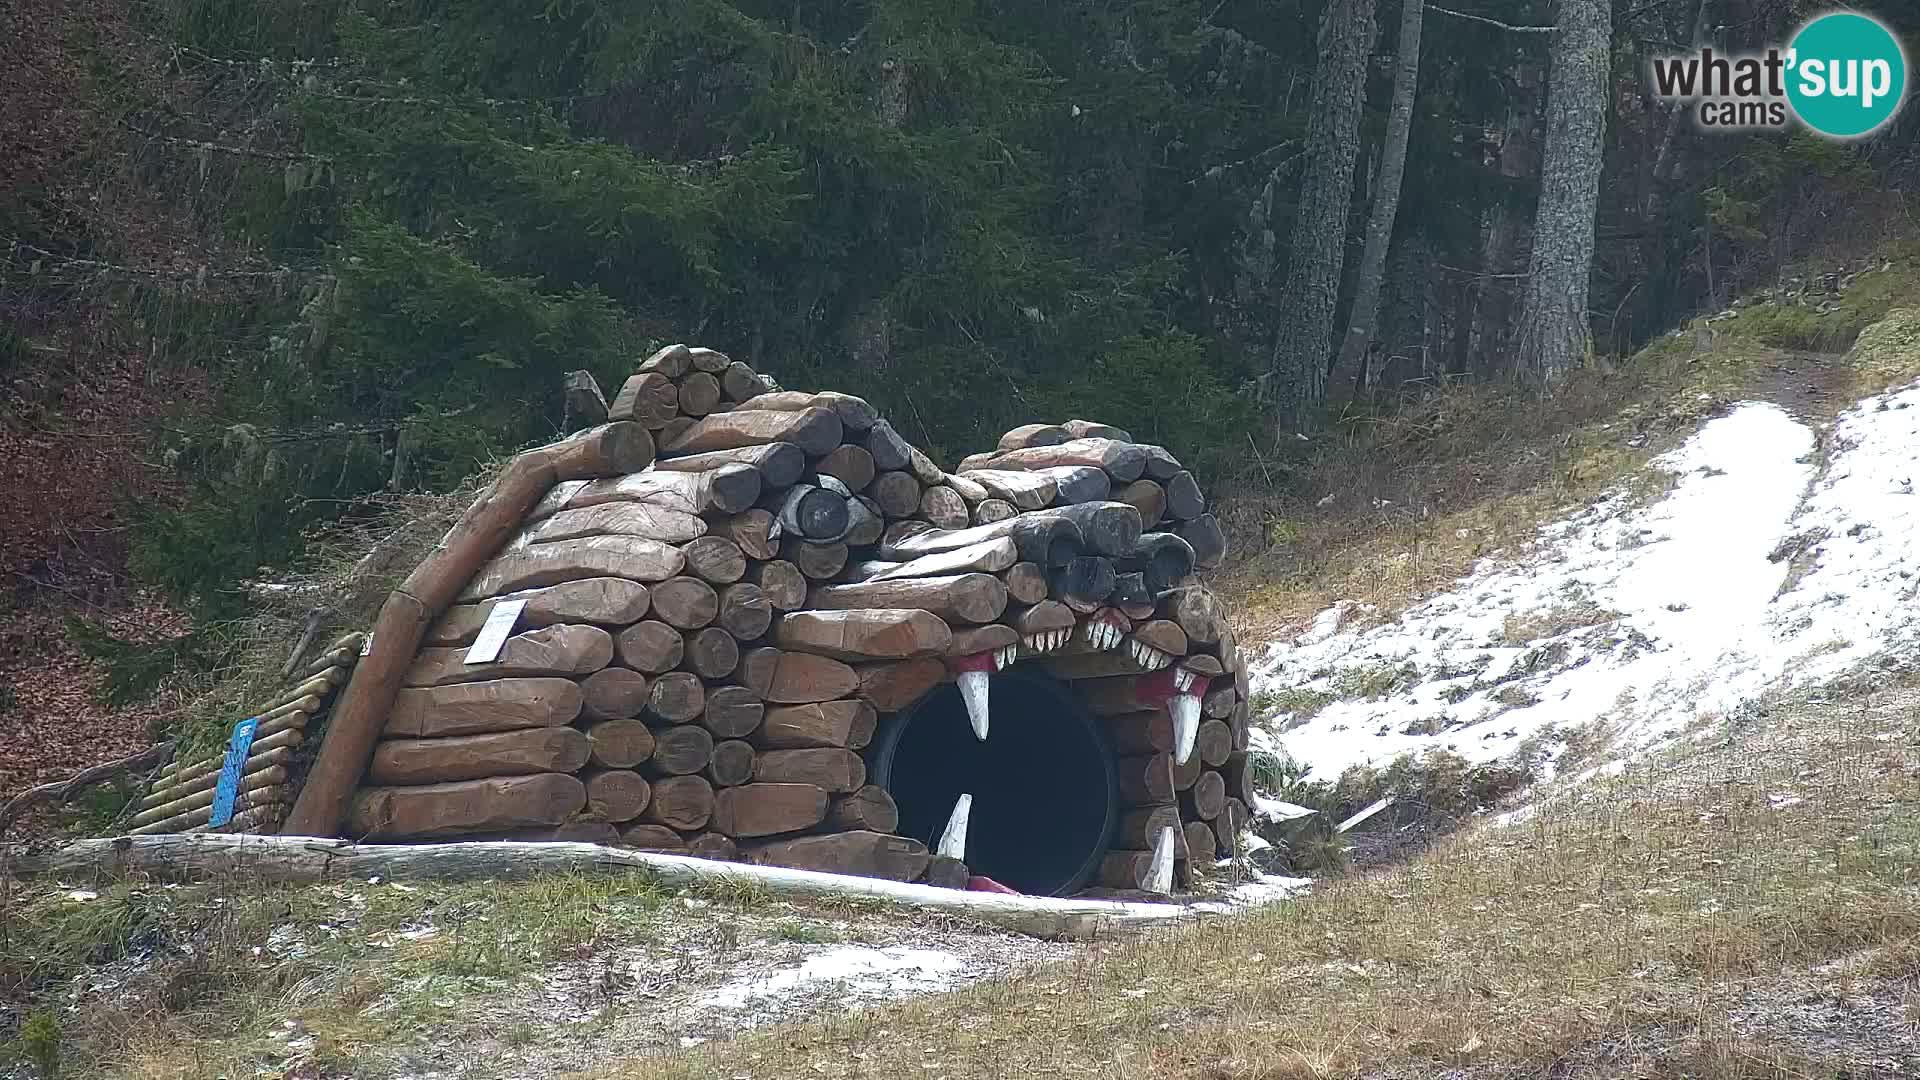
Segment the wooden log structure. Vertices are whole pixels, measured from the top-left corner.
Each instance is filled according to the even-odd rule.
[[[929,837],[899,837],[902,793],[875,784],[867,760],[890,719],[957,679],[978,738],[993,740],[984,707],[994,671],[1030,660],[1064,683],[1075,704],[1098,717],[1116,757],[1121,823],[1090,886],[1164,891],[1172,850],[1183,867],[1237,844],[1251,798],[1246,662],[1203,575],[1225,558],[1225,538],[1193,475],[1166,449],[1089,419],[1022,425],[948,472],[857,396],[781,389],[744,362],[712,349],[675,344],[646,357],[605,407],[606,421],[515,457],[383,605],[367,639],[336,644],[290,695],[262,711],[257,739],[242,768],[233,827],[394,842],[480,836],[597,843],[963,889],[992,852],[928,851]],[[132,819],[147,832],[208,827],[221,757],[203,758],[159,777]],[[597,418],[588,382],[571,380],[569,417]],[[326,731],[303,779],[304,733]]]

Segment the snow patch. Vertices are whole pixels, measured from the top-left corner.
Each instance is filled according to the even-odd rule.
[[[1673,490],[1654,504],[1636,507],[1622,491],[1545,528],[1524,558],[1482,560],[1468,576],[1384,626],[1341,632],[1350,602],[1330,607],[1293,641],[1274,643],[1252,673],[1255,691],[1316,690],[1335,699],[1311,717],[1271,716],[1254,744],[1280,749],[1328,780],[1349,767],[1442,748],[1474,762],[1492,762],[1534,746],[1550,757],[1562,739],[1592,724],[1618,754],[1649,751],[1768,692],[1828,679],[1885,653],[1906,654],[1920,643],[1920,616],[1913,599],[1920,576],[1920,501],[1912,489],[1920,434],[1920,386],[1861,401],[1833,425],[1822,470],[1814,432],[1771,403],[1745,403],[1706,424],[1683,446],[1654,463],[1674,476]]]
[[[800,964],[761,977],[731,982],[702,997],[700,1006],[735,1010],[762,999],[787,997],[798,992],[819,993],[825,988],[813,984],[834,983],[836,992],[858,1000],[880,1000],[938,991],[957,984],[968,970],[960,956],[942,950],[902,947],[875,948],[851,946],[833,949],[807,958]]]

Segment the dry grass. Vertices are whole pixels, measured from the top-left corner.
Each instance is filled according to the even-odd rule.
[[[1914,967],[1920,924],[1920,694],[1903,690],[1780,705],[1772,726],[1561,793],[1527,823],[1460,834],[1391,874],[1326,884],[1304,901],[1108,949],[1030,977],[609,1070],[614,1077],[1121,1077],[1229,1080],[1415,1075],[1467,1068],[1476,1076],[1555,1075],[1578,1066],[1585,1075],[1742,1077],[1832,1075],[1850,1053],[1919,1053]],[[1854,1011],[1807,1026],[1784,1022],[1831,982],[1839,995],[1891,1000],[1885,1014]]]

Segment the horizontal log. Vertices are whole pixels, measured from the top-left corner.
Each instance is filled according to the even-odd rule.
[[[1182,522],[1177,532],[1195,550],[1195,568],[1204,571],[1216,569],[1223,563],[1227,552],[1227,541],[1213,513],[1205,513],[1189,521]]]
[[[855,694],[881,712],[899,711],[914,703],[942,682],[946,675],[946,666],[933,656],[911,659],[854,665],[859,684]]]
[[[586,735],[573,727],[540,727],[511,731],[427,739],[389,739],[377,744],[365,781],[372,785],[419,785],[548,772],[569,773],[587,764],[591,747]]]
[[[722,834],[739,839],[769,836],[811,828],[824,820],[829,804],[829,793],[820,787],[804,782],[770,782],[762,781],[717,791],[710,826]]]
[[[463,603],[584,578],[619,577],[649,584],[678,575],[684,565],[684,556],[672,545],[632,536],[600,536],[533,546],[505,553],[488,563],[458,595]]]
[[[243,794],[236,799],[235,812],[227,824],[214,829],[208,826],[213,813],[210,805],[129,830],[128,837],[188,832],[230,834],[271,830],[285,818],[291,793],[286,784],[261,788]]]
[[[641,371],[627,379],[609,406],[609,419],[617,421],[633,421],[651,429],[658,429],[678,414],[678,391],[671,378],[662,371]]]
[[[820,586],[808,591],[808,607],[837,610],[860,608],[920,608],[951,623],[987,623],[997,620],[1007,605],[1007,587],[997,578],[989,574],[972,573],[946,577],[932,577]]]
[[[563,623],[580,623],[622,627],[645,617],[651,604],[647,586],[637,581],[614,577],[588,577],[545,587],[520,591],[486,601],[452,606],[428,632],[423,644],[431,646],[469,645],[476,639],[492,608],[502,602],[525,601],[514,627],[518,629],[532,629]]]
[[[653,432],[657,444],[664,444],[680,437],[696,422],[697,418],[680,414]]]
[[[1123,502],[1103,501],[1054,508],[1048,511],[1049,515],[1070,520],[1079,530],[1086,553],[1116,558],[1132,556],[1142,533],[1141,519],[1137,509]]]
[[[699,717],[705,709],[705,688],[699,677],[689,672],[676,671],[662,674],[652,680],[647,707],[649,714],[671,723],[685,724]]]
[[[647,504],[694,515],[738,513],[752,507],[762,492],[763,479],[757,468],[743,464],[730,464],[697,472],[661,471],[657,470],[592,480],[571,481],[555,484],[526,515],[529,520],[538,520],[566,510],[605,504],[626,502]]]
[[[752,565],[748,569],[747,580],[759,587],[772,612],[791,612],[805,607],[808,582],[797,566],[784,560],[777,559]]]
[[[758,395],[752,399],[754,409],[797,412],[818,407],[831,411],[840,419],[844,431],[857,433],[867,431],[878,418],[877,410],[863,399],[850,395],[834,392],[809,393],[793,391],[777,391]]]
[[[1112,850],[1103,857],[1096,879],[1101,886],[1112,889],[1135,891],[1148,891],[1152,884],[1152,851]],[[1176,840],[1176,849],[1180,846]]]
[[[889,529],[881,544],[880,558],[903,562],[930,555],[954,551],[1004,537],[1013,539],[1019,559],[1048,567],[1055,566],[1080,553],[1082,539],[1079,527],[1053,512],[1043,514],[1029,514],[986,525],[955,531],[938,530],[919,522],[902,523]]]
[[[599,769],[584,773],[581,778],[586,791],[586,812],[595,822],[622,823],[632,820],[643,813],[651,798],[651,785],[639,773],[629,769]]]
[[[581,685],[565,678],[525,678],[466,683],[399,691],[383,731],[389,737],[440,737],[569,724],[584,710],[584,691]]]
[[[1057,631],[1073,629],[1079,623],[1075,613],[1065,605],[1057,601],[1044,600],[1015,610],[1011,605],[1003,620],[1021,636],[1025,637]]]
[[[639,818],[641,822],[665,826],[685,832],[704,828],[710,821],[714,803],[714,790],[708,780],[696,775],[675,775],[652,781],[650,802]]]
[[[941,483],[953,489],[962,499],[969,509],[990,498],[991,494],[979,483],[963,475],[955,474],[944,474]]]
[[[719,405],[722,394],[719,382],[711,373],[698,371],[689,374],[677,382],[677,402],[679,411],[685,415],[698,418],[709,414]]]
[[[589,745],[589,760],[593,765],[605,768],[631,769],[650,759],[656,746],[655,736],[645,723],[636,719],[612,719],[589,724],[583,729]]]
[[[756,781],[761,783],[814,785],[830,793],[851,793],[866,784],[865,764],[856,752],[837,748],[809,748],[802,749],[768,750],[760,752],[755,764]],[[819,811],[824,814],[826,801],[822,799]]]
[[[1048,478],[1054,482],[1056,488],[1054,502],[1068,505],[1109,500],[1112,493],[1112,480],[1104,470],[1093,466],[1070,466],[1050,467],[1036,470],[1031,474]]]
[[[1203,865],[1211,861],[1217,846],[1217,839],[1212,829],[1206,822],[1190,820],[1184,823],[1184,831],[1183,842],[1180,847],[1180,859],[1184,861],[1198,861]],[[1190,875],[1187,880],[1191,882]]]
[[[1117,427],[1096,422],[1077,419],[1067,421],[1062,426],[1068,433],[1071,439],[1103,439],[1129,443],[1133,442],[1133,437],[1123,429]]]
[[[923,489],[918,513],[919,517],[940,528],[955,529],[968,527],[971,519],[969,508],[956,490],[944,485],[933,485]]]
[[[1036,510],[1049,506],[1055,500],[1057,489],[1054,479],[1044,473],[1006,470],[974,469],[962,474],[987,490],[992,497],[1006,501],[1022,512]]]
[[[686,569],[690,574],[716,586],[722,586],[740,581],[745,573],[747,562],[745,553],[739,545],[724,537],[706,536],[681,545],[681,549],[686,558]]]
[[[912,839],[866,831],[854,831],[780,841],[743,848],[742,855],[755,864],[883,879],[898,882],[910,882],[924,874],[930,855],[924,844]]]
[[[1152,619],[1136,625],[1130,634],[1133,639],[1160,652],[1179,657],[1188,652],[1188,637],[1176,622],[1164,619]]]
[[[1216,819],[1224,808],[1226,796],[1224,779],[1218,771],[1202,770],[1194,784],[1179,797],[1184,816],[1209,821]],[[1208,842],[1203,853],[1210,856],[1215,846]]]
[[[954,632],[952,642],[944,654],[950,658],[971,657],[984,652],[995,652],[1018,644],[1020,635],[1012,626],[997,623],[959,629]]]
[[[770,704],[788,705],[831,701],[851,694],[860,684],[852,667],[831,658],[770,648],[757,648],[744,654],[738,677],[741,682]]]
[[[597,720],[637,717],[649,701],[650,684],[646,677],[638,671],[622,667],[608,667],[594,673],[579,681],[585,699],[579,714],[589,720]]]
[[[653,753],[643,765],[650,776],[676,776],[697,774],[706,768],[710,761],[715,743],[710,733],[697,725],[678,725],[653,728],[655,745]]]
[[[1209,680],[1220,677],[1223,673],[1222,666],[1217,658],[1205,653],[1197,652],[1179,659],[1179,666],[1183,669],[1208,678]]]
[[[1144,478],[1155,481],[1166,481],[1182,471],[1183,467],[1174,455],[1162,446],[1151,444],[1139,444],[1141,449],[1147,453],[1147,459]]]
[[[361,837],[430,837],[485,830],[561,824],[586,806],[585,788],[576,777],[559,773],[542,773],[527,776],[497,777],[421,786],[362,788],[352,800],[347,826],[350,834]]]
[[[851,491],[864,491],[874,480],[877,471],[870,453],[864,447],[853,445],[842,445],[829,452],[815,464],[817,474],[835,477]]]
[[[1116,764],[1119,791],[1123,802],[1129,806],[1173,804],[1176,796],[1173,773],[1173,760],[1170,753],[1158,753],[1150,755],[1130,755],[1119,757]]]
[[[1155,612],[1154,595],[1147,589],[1143,574],[1136,572],[1123,572],[1117,563],[1114,589],[1107,599],[1107,603],[1117,609],[1131,621],[1142,622],[1151,620]]]
[[[656,583],[651,590],[653,613],[655,618],[680,631],[696,630],[708,625],[717,617],[719,609],[719,597],[713,586],[696,577],[678,576]]]
[[[1187,521],[1198,517],[1206,512],[1205,501],[1195,480],[1191,473],[1181,470],[1165,482],[1168,516],[1180,521]]]
[[[724,627],[710,626],[686,637],[684,666],[702,679],[716,681],[726,678],[737,668],[741,654],[737,640]]]
[[[783,706],[766,709],[762,725],[750,734],[750,740],[757,749],[768,750],[815,748],[843,748],[857,750],[867,746],[874,733],[877,720],[876,710],[866,702],[844,699],[792,706]]]
[[[773,631],[773,642],[782,649],[831,657],[840,660],[897,659],[942,654],[952,640],[952,631],[944,621],[926,610],[894,608],[890,609],[856,609],[797,612],[783,616]]]
[[[541,826],[519,829],[459,834],[451,839],[461,843],[478,842],[500,842],[578,845],[582,844],[613,845],[620,842],[619,830],[608,822],[576,821],[556,826]]]
[[[1046,599],[1048,585],[1046,572],[1039,563],[1023,561],[1015,564],[1000,575],[1008,590],[1010,601],[1030,605],[1040,603]]]
[[[250,753],[256,755],[276,748],[298,746],[304,740],[306,727],[311,716],[311,710],[295,710],[281,713],[272,720],[263,720],[257,729]],[[201,780],[209,776],[217,776],[224,766],[225,754],[223,752],[175,765],[154,779],[151,789],[156,792]],[[317,708],[319,699],[303,699],[312,701],[312,707]]]
[[[713,535],[723,536],[734,542],[748,558],[758,560],[772,559],[777,555],[779,533],[773,513],[767,510],[755,508],[733,515],[722,516],[714,527]]]
[[[1004,500],[991,497],[977,504],[973,509],[971,520],[975,526],[985,525],[1015,517],[1020,511],[1010,503]]]
[[[1138,709],[1108,715],[1104,717],[1105,725],[1117,753],[1128,755],[1146,755],[1172,752],[1176,747],[1176,734],[1172,720],[1166,709]]]
[[[911,469],[913,448],[893,427],[887,420],[876,420],[869,428],[862,443],[873,458],[877,469],[884,471]]]
[[[849,549],[845,543],[820,544],[803,541],[790,537],[783,541],[782,558],[799,569],[803,576],[812,581],[827,581],[838,575],[845,566],[849,557]]]
[[[721,686],[708,689],[705,706],[698,722],[720,739],[744,738],[759,729],[765,714],[765,705],[754,691],[745,686]]]
[[[1132,505],[1140,511],[1144,528],[1151,529],[1163,520],[1166,510],[1166,490],[1158,483],[1150,479],[1141,479],[1129,484],[1115,496],[1117,500]]]
[[[1203,714],[1211,719],[1230,720],[1238,700],[1237,694],[1231,680],[1218,680],[1210,684],[1208,692],[1203,699]]]
[[[1257,793],[1251,753],[1237,750],[1229,755],[1227,764],[1220,770],[1225,782],[1227,795],[1250,807],[1257,804]]]
[[[1196,584],[1175,589],[1162,597],[1159,604],[1160,615],[1177,623],[1188,637],[1191,650],[1218,641],[1225,625],[1224,609],[1213,593],[1204,586]]]
[[[946,889],[966,889],[972,874],[965,863],[958,859],[944,856],[935,855],[931,859],[920,880],[923,884]]]
[[[608,502],[559,511],[533,522],[520,531],[508,545],[511,551],[529,546],[604,535],[629,535],[671,543],[680,543],[706,534],[710,526],[701,518],[677,509],[641,502]]]
[[[1148,454],[1143,448],[1129,441],[1094,438],[1076,438],[1054,446],[1033,447],[1005,452],[992,458],[988,466],[995,470],[1034,470],[1059,466],[1089,466],[1101,468],[1115,481],[1126,484],[1141,478],[1146,469]]]
[[[897,805],[890,793],[880,786],[869,784],[852,793],[832,798],[823,826],[836,831],[862,830],[882,833],[894,833],[898,828],[899,817]]]
[[[697,421],[683,433],[660,448],[659,457],[669,458],[776,442],[792,443],[811,456],[823,455],[841,443],[843,424],[835,412],[815,406],[793,412],[770,409],[763,397],[754,406],[708,416]]]
[[[998,440],[997,451],[1004,452],[1038,446],[1060,445],[1072,438],[1063,426],[1051,424],[1034,423],[1019,426],[1008,431]]]
[[[691,347],[689,351],[690,362],[694,370],[715,374],[725,371],[732,362],[730,357],[716,350],[700,347]]]
[[[679,379],[691,371],[691,351],[686,344],[673,344],[664,347],[652,354],[635,368],[638,373],[657,373],[669,379]]]
[[[635,670],[649,674],[659,674],[678,668],[684,657],[684,637],[679,631],[661,621],[650,619],[635,624],[621,631],[614,641],[620,663]]]
[[[739,739],[716,740],[708,765],[702,773],[717,789],[733,787],[748,783],[753,777],[757,756],[751,744]]]
[[[1157,596],[1191,575],[1196,566],[1197,556],[1191,545],[1175,533],[1142,533],[1131,555],[1120,564],[1124,570],[1141,572],[1147,593]]]
[[[752,400],[768,392],[766,383],[748,364],[734,360],[721,375],[720,382],[724,398],[728,401],[737,403]]]
[[[1019,557],[1014,541],[1009,537],[998,537],[960,548],[919,557],[905,562],[891,563],[869,563],[877,572],[850,579],[856,581],[882,581],[945,576],[970,573],[995,573],[1010,569]]]
[[[1082,614],[1091,614],[1113,591],[1117,580],[1111,559],[1092,555],[1076,557],[1049,576],[1049,596]]]
[[[422,648],[402,678],[404,687],[431,687],[455,683],[521,677],[585,675],[604,667],[614,658],[614,638],[600,627],[576,624],[560,624],[513,635],[505,640],[496,661],[469,665],[465,661],[467,647]]]
[[[662,852],[684,852],[687,846],[685,840],[677,830],[666,826],[642,822],[628,825],[620,831],[620,843],[624,846],[643,851]]]
[[[895,519],[912,517],[919,512],[922,495],[922,486],[911,473],[903,470],[879,471],[864,489],[864,494],[872,498],[887,518]]]
[[[849,527],[842,541],[852,547],[863,547],[876,543],[884,533],[886,523],[884,515],[877,503],[866,495],[858,495],[849,500]]]
[[[1172,828],[1177,832],[1183,829],[1178,807],[1173,805],[1137,807],[1123,813],[1113,838],[1113,847],[1118,849],[1151,851],[1163,828]]]

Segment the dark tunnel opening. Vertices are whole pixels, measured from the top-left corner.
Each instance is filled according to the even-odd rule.
[[[936,847],[960,793],[972,794],[966,861],[971,871],[1029,895],[1067,895],[1085,888],[1098,869],[1120,814],[1113,752],[1104,729],[1076,699],[1068,685],[1028,666],[1017,666],[991,676],[989,739],[976,740],[957,684],[947,683],[895,716],[875,741],[871,764],[875,782],[887,788],[899,807],[899,832]]]

